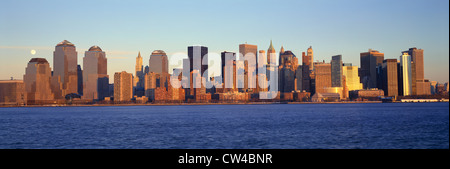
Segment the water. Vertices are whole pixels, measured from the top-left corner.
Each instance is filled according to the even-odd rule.
[[[229,148],[296,149],[314,149],[319,148],[330,149],[339,148],[350,149],[359,148],[370,149],[374,148],[391,149],[405,148],[410,149],[449,148],[449,103],[383,103],[378,104],[286,104],[264,105],[196,105],[174,106],[133,106],[111,107],[50,107],[28,108],[0,108],[0,148],[134,148],[165,148]]]

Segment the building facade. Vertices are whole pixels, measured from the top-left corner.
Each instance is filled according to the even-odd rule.
[[[360,79],[358,71],[358,66],[343,66],[343,75],[346,79],[346,84],[345,84],[348,88],[349,91],[355,90],[359,90],[364,88],[363,87],[362,83],[360,83]]]
[[[380,53],[380,52],[375,50],[369,49],[369,51],[368,52],[360,53],[360,64],[361,68],[360,71],[361,83],[363,83],[363,88],[368,89],[377,87],[377,66],[381,66],[384,59],[384,53]]]
[[[131,101],[131,100],[133,97],[133,87],[132,74],[124,71],[120,72],[116,72],[114,75],[114,101],[117,102],[122,102]]]
[[[398,86],[397,59],[387,59],[383,61],[382,68],[382,89],[384,92],[385,96],[398,96]]]
[[[77,63],[78,59],[77,58],[77,54],[75,45],[68,41],[64,40],[56,45],[55,50],[53,54],[53,78],[55,78],[53,86],[55,86],[54,90],[60,90],[55,92],[55,96],[57,99],[62,98],[66,95],[72,93],[78,93],[78,82]]]
[[[332,87],[332,83],[331,76],[332,72],[331,71],[331,65],[332,64],[328,63],[316,62],[318,63],[314,63],[315,82],[315,93],[326,93],[326,88]]]
[[[403,52],[402,56],[400,56],[400,70],[399,75],[400,73],[399,82],[400,82],[399,87],[399,95],[406,96],[412,95],[412,78],[411,61],[411,57],[407,52]]]
[[[343,75],[342,71],[343,64],[342,59],[342,55],[334,55],[336,56],[332,56],[331,65],[331,69],[332,73],[331,75],[332,83],[332,87],[343,87],[343,83],[342,79]]]
[[[152,72],[159,74],[165,73],[169,73],[168,70],[168,58],[165,52],[161,50],[156,50],[152,52],[152,53],[149,60],[149,71]]]
[[[105,52],[101,48],[97,46],[92,46],[89,50],[85,52],[85,56],[83,59],[83,71],[84,69],[83,78],[83,99],[90,100],[104,100],[104,98],[109,96],[108,92],[109,78],[107,74],[107,60]]]
[[[48,62],[45,58],[32,58],[29,62],[26,68],[26,71],[24,76],[25,90],[27,94],[27,103],[32,104],[50,103],[54,101],[55,98],[51,86],[51,69]]]
[[[26,105],[27,103],[27,94],[25,88],[25,84],[23,80],[0,80],[0,105]]]

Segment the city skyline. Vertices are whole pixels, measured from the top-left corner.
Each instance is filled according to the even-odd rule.
[[[209,65],[216,69],[208,69],[216,75],[220,74],[220,51],[238,52],[240,44],[246,43],[255,45],[264,50],[268,48],[271,39],[276,50],[283,47],[298,56],[310,46],[314,48],[314,60],[330,62],[332,56],[342,55],[342,61],[359,67],[359,54],[370,48],[385,54],[385,59],[397,59],[404,50],[413,47],[424,49],[425,78],[431,81],[448,82],[448,44],[448,1],[372,1],[368,2],[350,1],[288,2],[293,5],[286,6],[287,2],[270,1],[220,2],[195,1],[185,2],[110,2],[106,3],[98,2],[78,2],[69,8],[58,9],[57,4],[50,1],[40,2],[31,2],[1,1],[0,33],[1,37],[0,46],[0,79],[20,79],[25,73],[24,68],[31,58],[46,58],[53,66],[53,52],[56,44],[65,39],[75,44],[78,54],[78,64],[82,65],[82,54],[94,45],[100,46],[106,53],[108,61],[108,75],[113,78],[114,72],[134,72],[136,57],[140,51],[145,64],[150,58],[151,53],[155,50],[164,50],[169,58],[169,71],[182,66],[182,61],[177,65],[171,61],[171,56],[176,53],[183,53],[187,56],[186,47],[197,43],[208,47],[210,53],[216,53],[218,56],[209,56],[209,60],[218,61]],[[384,11],[378,14],[363,13],[367,6]],[[261,12],[255,9],[277,8],[276,6],[286,9],[272,12]],[[203,9],[206,11],[197,12],[190,10],[196,8]],[[151,10],[145,10],[149,6],[157,6]],[[166,10],[168,15],[157,15]],[[255,20],[250,25],[247,20]],[[405,22],[412,19],[417,22]],[[75,12],[80,9],[86,12]],[[222,15],[225,11],[230,15]],[[401,9],[415,12],[405,12]],[[387,2],[390,6],[383,6]],[[96,24],[99,26],[86,26]],[[99,7],[97,12],[94,7]]]

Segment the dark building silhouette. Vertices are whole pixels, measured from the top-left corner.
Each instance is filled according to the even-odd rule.
[[[77,65],[77,69],[78,83],[78,93],[79,95],[83,95],[83,77],[82,70],[80,65]]]
[[[381,88],[384,92],[385,96],[398,96],[398,80],[397,59],[386,59],[385,61],[384,59],[381,69],[381,84],[382,82]]]
[[[363,83],[363,88],[367,89],[372,88],[376,88],[377,86],[377,66],[381,66],[384,59],[384,53],[381,53],[375,50],[369,49],[369,51],[368,52],[360,53],[360,63],[361,67],[360,71],[361,83]]]
[[[332,56],[331,65],[331,73],[332,71],[331,77],[332,83],[332,87],[343,87],[343,80],[342,82],[343,76],[343,67],[342,56],[340,55],[335,55],[337,56]]]
[[[204,75],[206,71],[206,79],[209,79],[208,72],[207,74],[208,64],[208,48],[204,46],[189,46],[188,49],[188,56],[190,63],[190,71],[191,73],[194,69],[195,65],[199,65],[200,69],[201,75]],[[194,57],[199,57],[195,59],[198,63],[194,63]],[[204,60],[206,64],[204,65],[202,64],[203,62]]]

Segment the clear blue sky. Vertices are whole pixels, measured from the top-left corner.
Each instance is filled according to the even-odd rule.
[[[440,82],[447,82],[449,78],[449,0],[316,0],[312,1],[254,0],[233,0],[221,1],[217,0],[141,1],[48,1],[0,0],[0,79],[8,79],[12,77],[22,80],[27,62],[34,57],[46,57],[53,68],[53,51],[56,44],[66,39],[75,44],[77,48],[79,64],[82,64],[84,53],[90,46],[97,45],[107,52],[108,64],[108,73],[112,81],[114,72],[123,71],[134,72],[135,58],[139,50],[144,58],[144,64],[148,65],[149,56],[153,50],[164,50],[170,56],[177,52],[187,53],[187,46],[200,44],[209,47],[209,53],[225,51],[238,51],[238,44],[246,43],[258,45],[258,50],[267,50],[271,39],[278,53],[282,44],[286,50],[291,50],[299,57],[310,45],[314,48],[315,60],[330,61],[333,55],[342,54],[344,62],[359,66],[359,54],[371,48],[385,53],[385,58],[399,58],[402,51],[412,47],[424,48],[425,78]],[[217,60],[219,56],[210,56],[210,60]],[[216,67],[213,71],[219,70],[218,63],[211,65]],[[177,67],[177,63],[170,62],[171,67]],[[36,50],[36,55],[31,55],[30,50]]]

